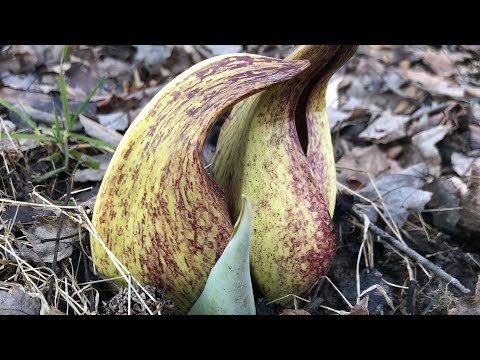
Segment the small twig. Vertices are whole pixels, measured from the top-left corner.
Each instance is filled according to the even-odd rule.
[[[480,266],[480,262],[477,261],[472,255],[472,254],[467,252],[466,255],[469,259],[473,261],[479,268]]]
[[[415,296],[417,284],[415,280],[409,280],[408,292],[407,299],[407,303],[406,305],[408,314],[411,315],[415,315]]]
[[[60,222],[58,230],[57,230],[55,247],[54,252],[54,256],[52,266],[52,270],[54,274],[56,271],[57,265],[58,253],[60,241],[60,235],[62,231],[64,220],[63,214],[60,214]],[[54,277],[52,277],[52,278],[49,285],[47,299],[48,305],[52,306],[52,296],[54,281]],[[65,198],[65,205],[67,205],[71,195],[70,192],[71,188],[70,187],[70,182],[68,181],[66,182],[67,190],[67,195]]]
[[[342,293],[338,288],[328,277],[329,276],[323,276],[332,286],[337,292],[349,307],[351,310],[354,307]]]
[[[8,199],[0,199],[0,203],[9,203],[14,204],[18,206],[23,206],[40,207],[53,208],[57,210],[60,209],[64,209],[77,210],[77,206],[63,206],[55,205],[50,203],[46,204],[42,204],[30,202],[17,201]],[[42,198],[40,199],[44,200],[46,199]]]
[[[310,313],[318,309],[323,302],[324,301],[323,298],[319,297],[313,298],[308,304],[304,306],[304,310],[310,312]]]
[[[281,297],[273,300],[267,303],[266,304],[266,305],[270,305],[271,304],[289,297],[292,297],[295,301],[295,299],[299,299],[305,302],[309,303],[310,301],[294,294],[288,294],[286,295]]]
[[[312,295],[312,299],[316,299],[318,296],[320,290],[322,286],[325,281],[325,278],[322,277],[318,282],[314,290]]]
[[[386,280],[383,277],[381,278],[383,282],[384,282],[388,285],[392,287],[400,288],[401,289],[408,290],[409,288],[405,286],[395,284]]]
[[[370,230],[394,247],[423,266],[427,269],[431,271],[444,280],[454,286],[458,289],[465,294],[469,294],[471,291],[460,283],[460,281],[449,274],[442,269],[438,266],[434,264],[414,250],[410,248],[405,244],[396,239],[395,238],[372,223],[370,223]],[[363,222],[363,216],[353,209],[350,209],[349,212],[357,219],[361,222]]]
[[[363,239],[358,253],[356,267],[356,280],[357,294],[357,298],[356,302],[357,304],[360,300],[361,289],[360,278],[360,261],[363,247],[368,237],[367,234],[370,222],[369,218],[365,215],[363,216],[364,220],[363,227],[364,225]]]
[[[42,245],[43,243],[55,241],[60,240],[64,240],[75,237],[79,235],[78,233],[76,233],[71,235],[55,238],[46,238],[41,240]],[[80,234],[82,233],[88,233],[88,231],[84,229],[83,228],[80,232]]]
[[[107,283],[113,287],[117,293],[120,293],[122,289],[116,282],[115,284],[115,280],[119,279],[123,279],[123,277],[121,276],[113,278],[107,278],[99,273],[94,274],[94,276],[100,280],[90,280],[90,282],[80,283],[79,285],[91,284],[100,283]],[[89,270],[93,273],[92,269],[93,268],[89,267]]]
[[[83,259],[83,263],[86,282],[90,282],[91,280],[90,271],[89,267],[87,254],[81,251],[81,255]],[[94,295],[93,291],[89,291],[88,293],[88,297],[90,304],[89,311],[93,312],[95,307],[94,304]],[[89,240],[89,234],[87,231],[86,237],[86,241],[88,244]],[[82,251],[83,250],[83,246],[81,246]]]
[[[127,314],[130,315],[131,315],[131,291],[132,287],[131,278],[131,274],[128,274],[128,286],[127,309]]]

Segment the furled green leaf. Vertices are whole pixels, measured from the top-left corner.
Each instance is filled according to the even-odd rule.
[[[233,231],[232,237],[221,256],[211,271],[208,278],[204,289],[201,295],[190,311],[188,315],[256,315],[255,306],[250,274],[249,257],[252,217],[251,206],[247,197],[243,195],[241,212]]]

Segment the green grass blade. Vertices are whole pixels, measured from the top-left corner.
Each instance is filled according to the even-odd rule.
[[[25,121],[29,126],[35,129],[39,126],[32,120],[30,116],[29,116],[25,113],[19,110],[18,110],[12,105],[6,101],[4,99],[0,98],[0,105],[4,106],[4,107],[18,115],[21,119]]]
[[[104,78],[101,78],[90,91],[86,98],[82,103],[78,110],[77,111],[74,115],[71,121],[71,126],[73,126],[78,119],[80,115],[92,97],[96,92],[101,84],[104,80]]]
[[[42,141],[51,141],[55,142],[56,140],[55,138],[47,136],[35,134],[14,133],[8,133],[10,134],[2,133],[1,133],[0,137],[4,138],[10,136],[11,138],[26,139],[32,139]]]
[[[54,176],[59,174],[68,169],[69,161],[69,156],[70,156],[69,152],[68,139],[64,139],[64,164],[62,167],[49,171],[46,173],[35,179],[34,182],[37,183],[42,182]]]
[[[42,158],[41,158],[37,161],[51,161],[55,162],[59,160],[61,157],[61,152],[59,151],[55,151],[55,152],[46,157]]]
[[[56,142],[56,132],[54,128],[52,128],[38,127],[37,130],[38,130],[42,133],[48,133],[49,135],[51,134],[55,139]],[[63,133],[63,130],[61,128],[60,133],[60,135],[61,137]],[[61,138],[60,136],[60,142],[62,141]]]
[[[51,128],[43,127],[39,127],[36,129],[42,132],[48,132],[54,134],[55,134],[55,130]]]
[[[62,51],[61,58],[61,62],[62,64],[67,54],[69,49],[69,45],[65,45]]]
[[[69,132],[69,135],[77,140],[83,141],[98,146],[114,150],[117,148],[113,145],[108,143],[101,140],[95,139],[88,136],[83,135],[71,132]]]
[[[60,206],[75,206],[79,205],[75,202],[76,201],[70,200],[66,205],[64,200],[55,200],[57,201],[52,201],[52,203]]]
[[[55,169],[48,172],[40,176],[33,181],[36,183],[41,182],[46,180],[49,179],[49,178],[59,174],[65,170],[66,170],[66,167],[64,166],[60,167],[62,168]]]
[[[53,110],[55,119],[55,137],[57,142],[61,142],[62,140],[60,130],[60,120],[59,120],[57,111],[55,106],[53,106]]]
[[[69,162],[70,153],[69,149],[68,138],[64,138],[64,167],[65,169],[68,168]]]
[[[81,152],[77,150],[71,150],[70,152],[71,156],[83,164],[93,169],[99,169],[100,165],[100,162],[92,157]]]
[[[72,126],[67,94],[65,76],[63,66],[66,55],[68,51],[68,46],[66,45],[65,44],[62,54],[60,62],[60,70],[59,87],[61,98],[63,105],[65,116],[65,122],[66,126],[65,126],[67,130],[70,130]]]

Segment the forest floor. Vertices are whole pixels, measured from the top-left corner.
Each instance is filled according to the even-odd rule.
[[[328,275],[321,278],[306,297],[294,298],[287,308],[257,299],[258,314],[415,314],[480,313],[480,291],[474,296],[480,268],[480,72],[480,46],[378,46],[361,46],[354,57],[332,77],[327,94],[327,107],[337,167],[338,195],[334,221],[337,240],[337,254]],[[289,45],[201,46],[71,46],[61,66],[63,46],[4,46],[0,47],[0,98],[14,106],[10,109],[0,105],[0,233],[0,314],[176,314],[175,305],[164,297],[162,290],[154,287],[129,287],[115,290],[93,270],[88,241],[95,233],[90,221],[96,194],[113,152],[107,144],[118,144],[127,128],[150,99],[169,81],[194,64],[209,57],[230,52],[247,52],[282,58],[293,48]],[[21,113],[25,113],[41,127],[55,129],[55,111],[62,123],[66,101],[72,114],[84,106],[78,119],[70,128],[72,133],[66,145],[59,130],[50,132],[57,141],[41,139]],[[204,150],[205,163],[211,162],[221,122],[217,122],[208,138]],[[104,79],[88,102],[83,103],[100,78]],[[5,133],[33,134],[16,138]],[[65,164],[65,144],[71,155]],[[66,82],[62,84],[62,68]]]

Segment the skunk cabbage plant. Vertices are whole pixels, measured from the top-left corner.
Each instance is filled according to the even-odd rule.
[[[207,288],[219,288],[211,279],[216,272],[214,267],[224,251],[227,258],[233,256],[227,245],[245,247],[234,243],[232,219],[242,218],[242,193],[250,199],[253,216],[251,232],[250,268],[254,285],[269,301],[291,294],[302,295],[328,270],[335,252],[335,242],[331,221],[335,200],[335,167],[325,104],[327,82],[333,73],[354,54],[356,46],[300,46],[285,60],[249,54],[232,54],[213,57],[197,64],[178,76],[163,88],[144,108],[129,128],[118,147],[102,182],[94,209],[93,224],[106,245],[137,279],[146,284],[160,284],[181,311],[188,312],[200,297],[208,297]],[[205,173],[201,153],[207,133],[218,117],[233,105],[232,110],[221,132],[211,176]],[[118,276],[115,267],[100,243],[92,242],[92,252],[97,271],[108,277]],[[252,312],[251,298],[243,311]],[[192,312],[202,307],[197,303]]]

